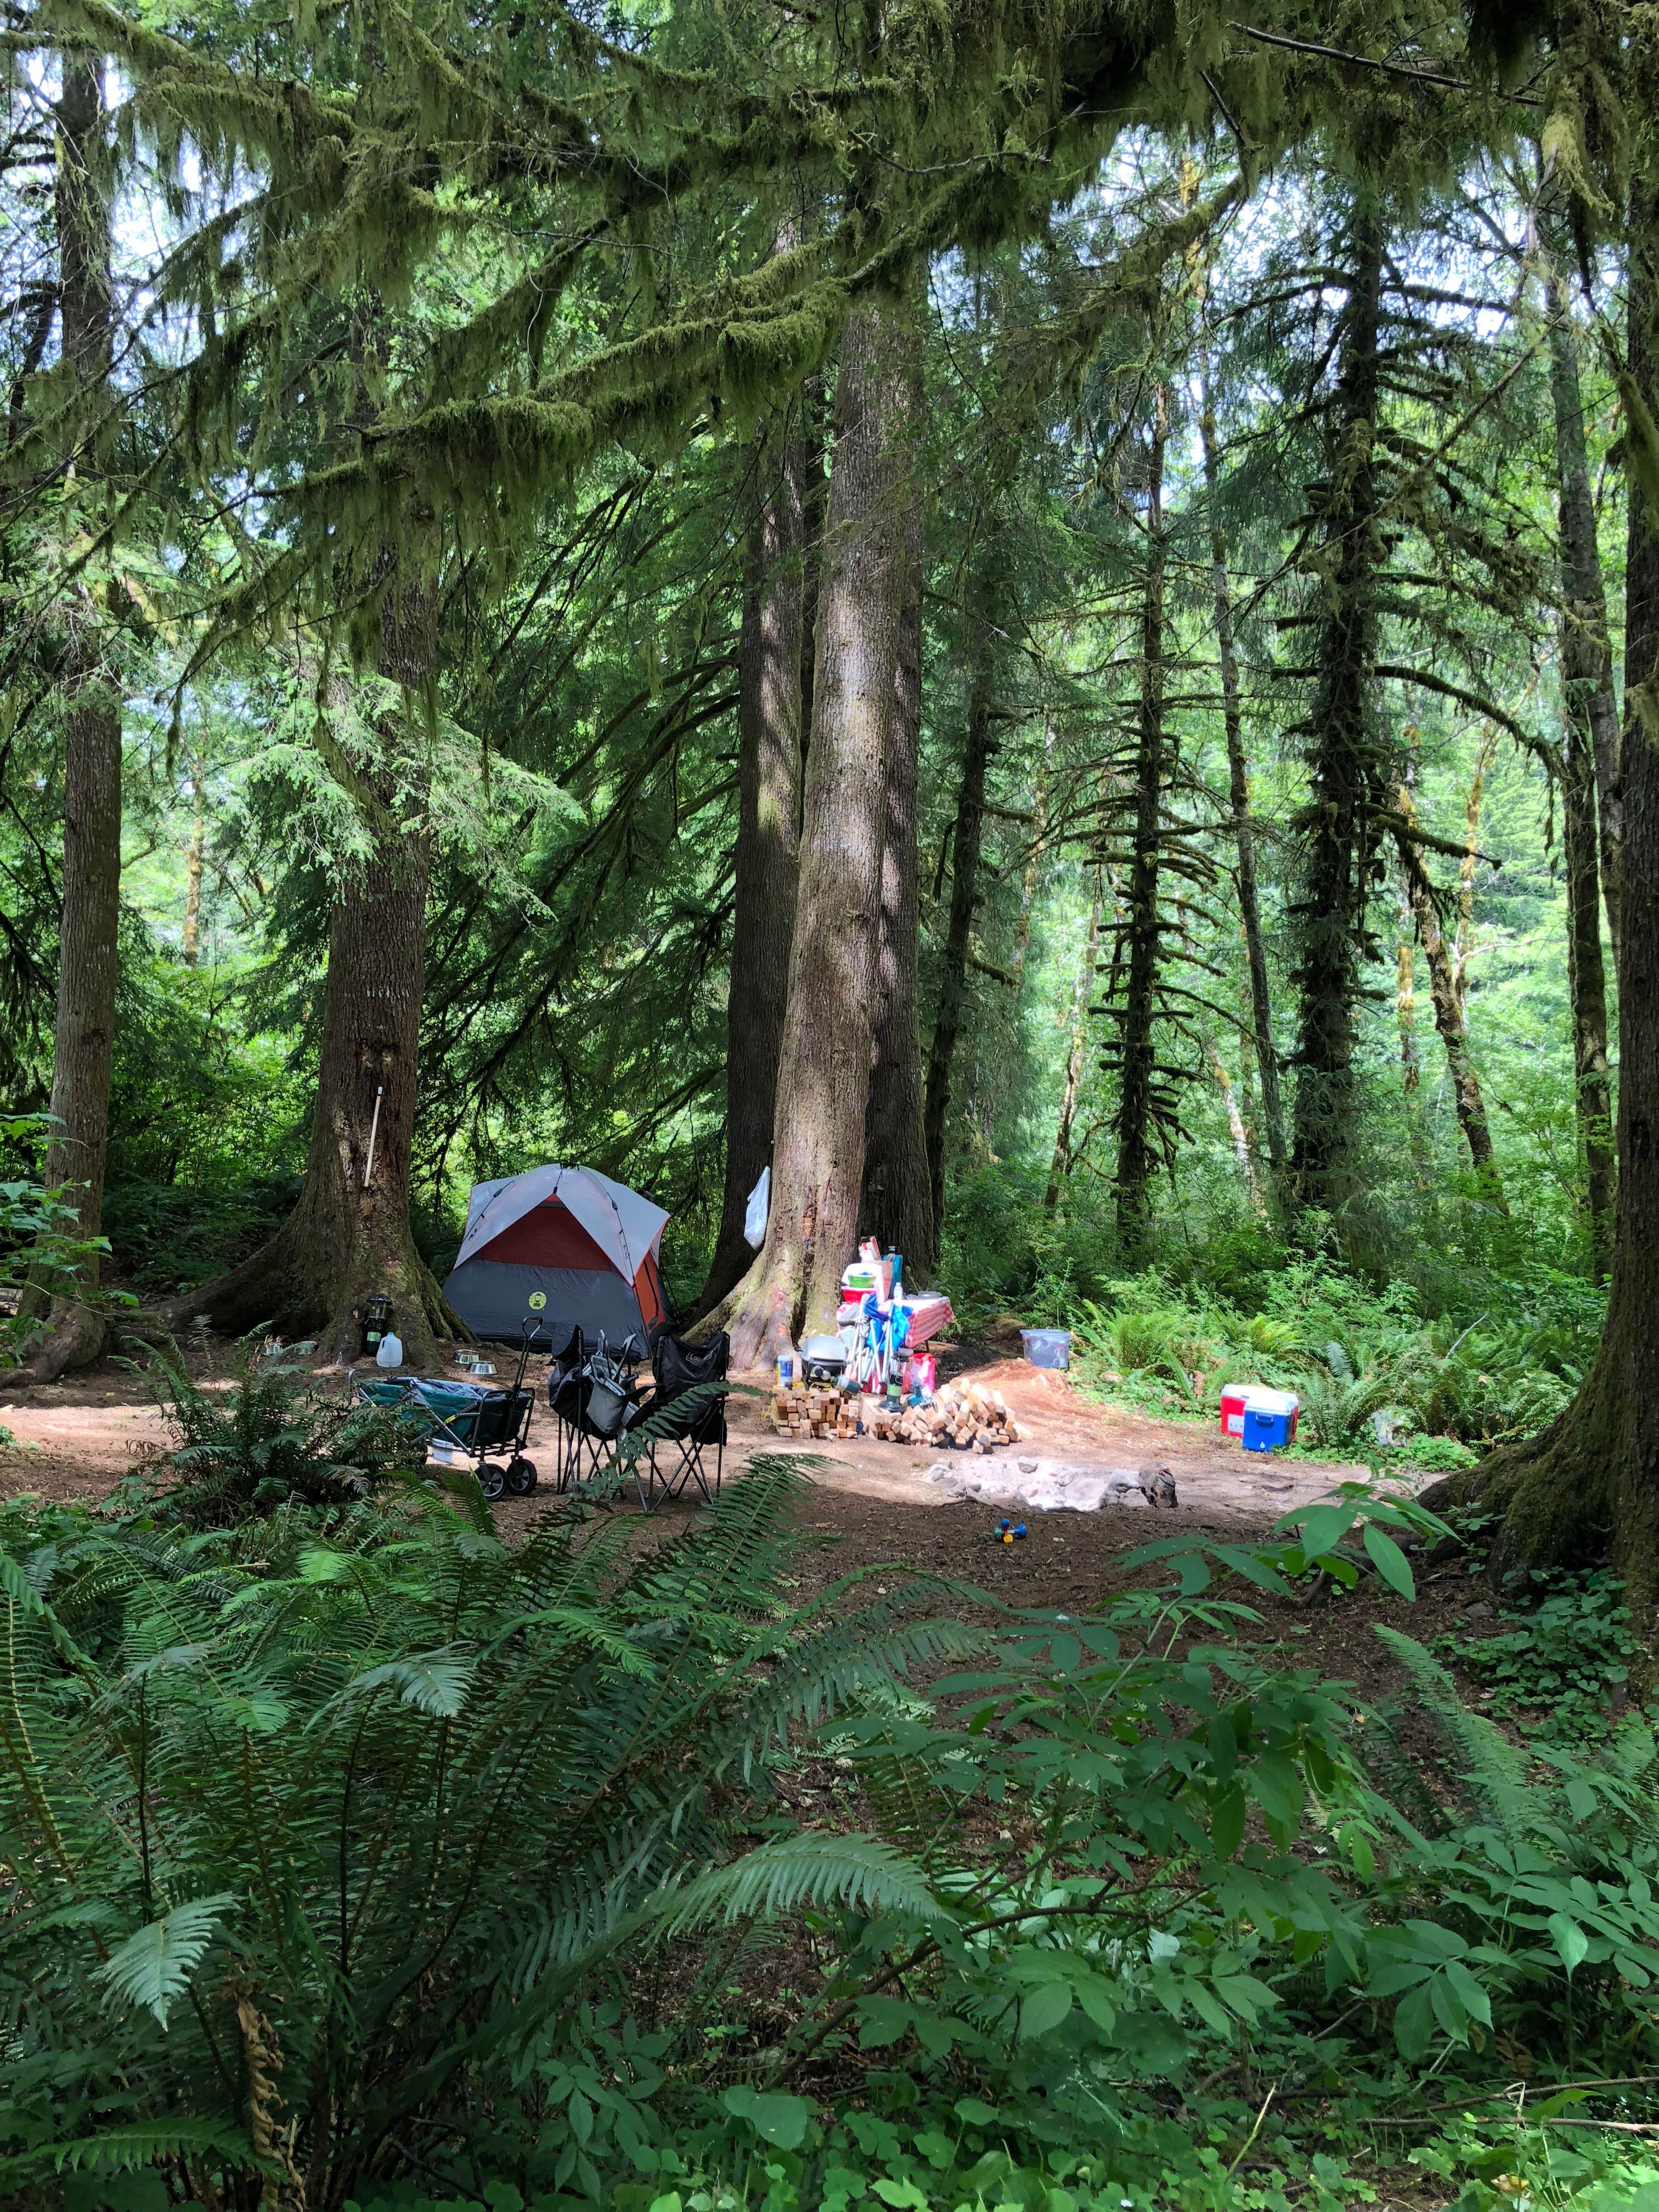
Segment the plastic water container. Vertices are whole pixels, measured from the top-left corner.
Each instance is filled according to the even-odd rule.
[[[1069,1368],[1070,1332],[1054,1329],[1024,1329],[1020,1332],[1024,1356],[1030,1364],[1041,1368],[1065,1370]]]
[[[1246,1401],[1242,1441],[1245,1450],[1264,1452],[1286,1448],[1294,1438],[1300,1403],[1294,1394],[1255,1387],[1249,1391]]]

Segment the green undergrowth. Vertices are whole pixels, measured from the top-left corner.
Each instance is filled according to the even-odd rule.
[[[1495,1620],[1485,1605],[1478,1620],[1466,1616],[1433,1646],[1437,1655],[1484,1686],[1486,1709],[1525,1733],[1571,1741],[1607,1732],[1609,1711],[1623,1705],[1629,1680],[1644,1656],[1616,1577],[1604,1570],[1574,1572],[1534,1569],[1513,1572],[1505,1579],[1504,1601]]]
[[[1536,1431],[1571,1401],[1591,1356],[1602,1312],[1600,1293],[1577,1279],[1536,1271],[1497,1304],[1463,1319],[1422,1317],[1411,1287],[1397,1281],[1380,1291],[1322,1260],[1294,1257],[1263,1283],[1253,1310],[1156,1272],[1112,1282],[1104,1298],[1075,1298],[1066,1311],[1079,1380],[1086,1389],[1166,1418],[1216,1419],[1224,1386],[1246,1380],[1296,1391],[1302,1407],[1297,1443],[1311,1454],[1393,1457],[1425,1471],[1452,1471],[1504,1439]]]
[[[556,1501],[524,1542],[503,1545],[470,1478],[313,1494],[303,1481],[226,1521],[215,1467],[190,1462],[101,1509],[11,1500],[0,1510],[0,2203],[9,2212],[435,2206],[925,2212],[1258,2212],[1380,2203],[1411,2172],[1414,2203],[1565,2203],[1623,2185],[1580,2130],[1570,2173],[1502,2102],[1522,2065],[1532,2098],[1568,2095],[1560,2119],[1622,2118],[1659,2057],[1659,1763],[1647,1720],[1630,1715],[1600,1743],[1516,1743],[1462,1698],[1435,1655],[1395,1631],[1386,1638],[1440,1751],[1426,1765],[1395,1719],[1261,1642],[1258,1602],[1316,1574],[1337,1606],[1413,1594],[1411,1547],[1448,1532],[1420,1509],[1354,1484],[1255,1546],[1171,1537],[1136,1555],[1153,1580],[1075,1614],[1008,1610],[983,1593],[875,1566],[787,1604],[799,1474],[763,1458],[681,1534],[641,1553],[602,1496]]]

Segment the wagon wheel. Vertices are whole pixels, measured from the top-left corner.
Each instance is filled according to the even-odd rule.
[[[514,1455],[506,1470],[506,1485],[508,1491],[515,1496],[526,1496],[537,1487],[538,1470],[534,1462],[520,1454]]]
[[[507,1474],[500,1466],[488,1462],[481,1463],[479,1478],[483,1496],[492,1501],[499,1499],[503,1494],[507,1484]]]

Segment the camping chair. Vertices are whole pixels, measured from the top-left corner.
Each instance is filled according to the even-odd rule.
[[[720,1489],[726,1431],[725,1401],[731,1340],[721,1331],[702,1347],[690,1346],[675,1335],[659,1334],[653,1352],[653,1391],[638,1409],[637,1420],[646,1425],[643,1460],[649,1471],[648,1481],[635,1472],[642,1507],[649,1512],[659,1504],[678,1497],[694,1481],[704,1501],[711,1503]],[[702,1455],[711,1445],[716,1455],[711,1492]],[[658,1454],[672,1447],[676,1456],[665,1474],[659,1462]]]
[[[561,1492],[598,1476],[612,1456],[619,1439],[639,1415],[634,1385],[618,1361],[607,1351],[603,1334],[591,1351],[579,1326],[550,1365],[547,1380],[548,1399],[560,1431],[557,1487]]]

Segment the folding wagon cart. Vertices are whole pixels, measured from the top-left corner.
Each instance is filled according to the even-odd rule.
[[[445,1378],[349,1377],[354,1395],[362,1401],[393,1410],[424,1443],[428,1456],[444,1465],[472,1464],[485,1498],[495,1501],[504,1494],[527,1495],[536,1488],[538,1470],[525,1453],[535,1395],[523,1382],[533,1338],[527,1329],[523,1334],[515,1375],[509,1388],[499,1391]]]

